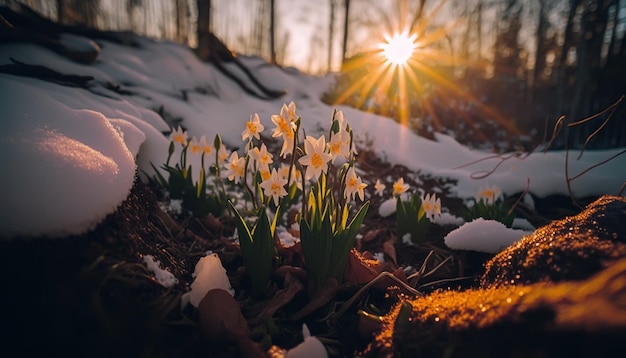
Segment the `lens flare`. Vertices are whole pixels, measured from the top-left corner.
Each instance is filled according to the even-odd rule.
[[[412,57],[416,47],[415,41],[416,37],[415,35],[409,35],[406,31],[392,36],[385,36],[385,42],[382,46],[383,54],[387,61],[394,65],[401,66],[406,65],[407,61]]]

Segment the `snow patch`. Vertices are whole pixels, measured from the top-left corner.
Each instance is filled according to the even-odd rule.
[[[450,232],[444,239],[445,244],[451,249],[456,250],[464,250],[491,253],[495,254],[514,243],[524,236],[531,233],[527,231],[511,229],[499,222],[494,220],[486,220],[482,218],[478,218]]]

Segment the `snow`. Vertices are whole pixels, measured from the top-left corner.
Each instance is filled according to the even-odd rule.
[[[178,283],[178,279],[170,272],[160,267],[160,262],[151,255],[143,255],[144,262],[146,265],[148,270],[154,274],[156,279],[160,284],[166,288],[169,288],[173,286]]]
[[[387,217],[395,213],[396,209],[396,203],[395,199],[391,198],[386,200],[381,203],[378,209],[378,212],[379,216],[383,217]]]
[[[0,74],[0,168],[0,193],[3,203],[0,213],[0,238],[5,239],[41,237],[61,237],[90,231],[119,205],[128,194],[137,171],[142,178],[154,174],[151,163],[158,167],[166,160],[170,125],[182,124],[191,136],[212,138],[219,133],[229,149],[242,148],[241,133],[251,114],[258,113],[264,126],[272,129],[271,115],[278,113],[282,104],[295,101],[307,135],[319,135],[326,131],[334,108],[341,110],[355,132],[357,144],[371,139],[371,148],[392,164],[406,165],[410,170],[458,181],[451,193],[462,199],[472,198],[480,186],[497,185],[507,197],[524,192],[529,180],[529,193],[539,198],[555,194],[568,195],[565,172],[565,151],[537,152],[525,157],[511,156],[507,159],[461,145],[448,135],[436,134],[434,141],[419,136],[390,119],[344,106],[327,106],[320,99],[333,83],[333,76],[312,77],[291,69],[278,69],[255,57],[240,57],[269,88],[288,91],[285,96],[274,100],[263,100],[247,94],[209,64],[199,61],[190,49],[178,44],[138,38],[139,47],[129,47],[102,40],[96,44],[101,49],[97,60],[90,65],[73,62],[47,49],[31,44],[3,44],[0,48],[0,65],[12,63],[11,58],[31,65],[41,65],[62,73],[95,77],[88,89],[65,86],[32,78]],[[622,155],[607,163],[593,169],[571,183],[574,194],[579,197],[618,193],[626,177],[626,155]],[[620,152],[623,148],[600,151],[585,151],[581,159],[576,159],[578,153],[571,153],[569,161],[570,177]],[[391,215],[396,207],[390,201],[378,209],[381,216]],[[65,38],[76,46],[90,44],[89,39]],[[443,216],[438,221],[461,224],[456,216]],[[472,178],[492,170],[492,174],[480,179]],[[533,204],[531,196],[526,194],[524,203]],[[159,115],[162,110],[169,123]]]
[[[532,232],[522,230],[510,229],[500,222],[493,220],[486,220],[482,218],[478,218],[463,225],[447,234],[444,238],[444,242],[449,249],[475,251],[495,254],[514,243],[524,236]]]
[[[200,259],[196,265],[193,274],[194,280],[191,285],[191,289],[182,301],[183,305],[188,300],[193,306],[197,308],[200,302],[209,291],[213,289],[222,289],[234,296],[234,290],[231,285],[225,269],[222,265],[220,258],[216,253],[209,253]]]
[[[316,337],[311,335],[309,330],[305,323],[303,325],[303,336],[304,340],[299,344],[285,353],[285,358],[306,358],[310,357],[321,358],[328,357],[328,353],[323,343]]]

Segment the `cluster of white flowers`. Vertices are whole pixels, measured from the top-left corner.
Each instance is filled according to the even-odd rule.
[[[246,156],[240,158],[236,151],[232,153],[225,167],[225,176],[235,183],[239,183],[245,175],[253,176],[259,172],[261,179],[260,185],[266,197],[271,197],[277,206],[282,197],[287,196],[287,188],[295,182],[298,188],[302,189],[301,179],[302,173],[290,164],[283,163],[277,168],[273,167],[274,159],[263,142],[259,147],[254,144],[253,140],[261,141],[261,134],[265,129],[260,120],[259,115],[255,113],[247,123],[241,136],[243,141],[248,143]],[[350,131],[341,111],[337,111],[333,119],[338,122],[337,132],[331,131],[328,143],[324,134],[319,137],[308,136],[304,139],[303,152],[297,160],[304,169],[304,179],[308,181],[317,181],[323,173],[328,174],[329,165],[352,157],[356,152]],[[296,106],[293,101],[288,104],[283,104],[279,114],[272,115],[271,119],[275,126],[272,131],[272,137],[276,138],[280,137],[283,141],[279,156],[284,159],[291,155],[296,155],[294,146],[298,128],[296,122],[300,118],[296,112]],[[356,173],[353,167],[349,167],[346,176],[344,195],[346,199],[353,200],[357,196],[364,201],[364,190],[367,186]],[[247,159],[251,168],[246,172]]]
[[[501,189],[497,186],[493,185],[494,186],[484,186],[480,188],[476,196],[476,202],[483,201],[488,205],[492,205],[498,200],[502,198],[502,193]]]
[[[435,220],[435,215],[441,216],[441,200],[434,194],[427,194],[421,197],[421,204],[427,218],[431,221]],[[405,183],[403,177],[401,177],[395,181],[392,186],[392,195],[395,200],[400,200],[401,196],[410,189],[410,185]],[[378,178],[374,186],[376,195],[383,196],[386,185],[381,182]]]

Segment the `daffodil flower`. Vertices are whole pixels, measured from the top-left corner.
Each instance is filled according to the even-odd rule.
[[[210,158],[210,156],[214,155],[215,148],[214,147],[212,143],[208,143],[206,138],[203,134],[200,139],[200,146],[202,149],[202,151],[205,156]]]
[[[260,141],[260,133],[264,130],[264,126],[260,122],[259,116],[256,112],[247,123],[246,121],[246,129],[242,133],[242,139],[244,142],[247,138],[250,142],[254,138]]]
[[[245,157],[239,158],[238,152],[233,151],[230,157],[229,161],[226,165],[226,171],[224,174],[228,179],[237,183],[239,182],[241,178],[244,174],[245,168]]]
[[[259,173],[262,181],[268,180],[271,176],[271,171],[270,173],[269,167],[264,167],[266,168],[259,169]]]
[[[379,180],[378,178],[374,186],[375,190],[375,194],[376,194],[382,197],[384,192],[384,190],[386,187],[386,185],[380,182],[380,178]]]
[[[179,125],[179,127],[173,130],[170,135],[170,140],[174,142],[175,143],[179,143],[183,146],[187,146],[187,131],[183,131],[181,127]]]
[[[328,143],[329,151],[332,158],[332,163],[335,164],[337,158],[349,158],[350,153],[349,148],[349,144],[347,147],[345,137],[348,137],[348,145],[349,143],[349,134],[341,129],[340,131],[332,135],[331,139]]]
[[[273,162],[273,154],[269,153],[265,144],[262,144],[260,149],[256,147],[251,150],[250,156],[254,161],[254,165],[257,170],[267,169],[267,171],[269,167]]]
[[[331,155],[326,152],[326,145],[325,136],[323,135],[317,139],[311,136],[306,137],[304,145],[306,154],[299,159],[300,164],[306,166],[305,179],[308,180],[312,178],[317,181],[322,172],[326,173],[328,169],[328,162],[332,159]]]
[[[478,192],[476,201],[484,200],[485,204],[490,205],[494,203],[501,198],[502,193],[499,187],[494,185],[490,187],[481,187]]]
[[[287,185],[291,186],[291,184],[295,182],[298,189],[302,189],[302,185],[300,179],[300,175],[301,177],[300,171],[294,169],[294,170],[291,171],[291,177],[290,181]],[[278,171],[281,177],[285,179],[288,179],[290,168],[291,166],[283,163],[279,169]]]
[[[346,174],[346,179],[344,195],[347,200],[354,200],[355,192],[359,197],[362,202],[364,199],[364,188],[367,187],[367,184],[363,183],[361,179],[356,174],[354,167],[350,167]]]
[[[402,177],[396,181],[393,185],[393,190],[392,195],[395,197],[399,196],[406,192],[409,188],[409,185],[404,183],[404,179]]]
[[[195,155],[199,155],[201,153],[202,149],[201,143],[199,142],[195,136],[194,136],[189,143],[189,147],[188,148],[189,152]]]
[[[424,211],[426,216],[430,221],[434,220],[435,215],[441,215],[441,206],[440,199],[436,198],[435,194],[427,194],[422,200],[422,207]]]
[[[290,113],[289,115],[290,110],[288,109],[287,105],[283,104],[283,106],[279,115],[272,115],[271,118],[272,122],[277,126],[273,129],[272,137],[278,137],[282,135],[288,134],[288,132],[292,132],[295,127],[293,120],[296,118],[291,118]],[[293,111],[295,115],[295,104],[293,104]]]
[[[230,152],[226,149],[224,145],[222,145],[218,153],[218,158],[219,164],[222,164],[226,162],[230,155]]]
[[[282,135],[283,139],[283,143],[280,154],[279,154],[282,158],[286,158],[287,155],[293,153],[294,145],[294,138],[295,134],[294,131],[296,130],[290,130],[292,131],[288,131]]]
[[[287,180],[280,177],[276,169],[273,167],[270,177],[266,180],[263,181],[260,185],[263,189],[265,195],[269,197],[271,196],[276,206],[278,206],[280,198],[281,198],[288,194],[284,186],[287,184]]]

